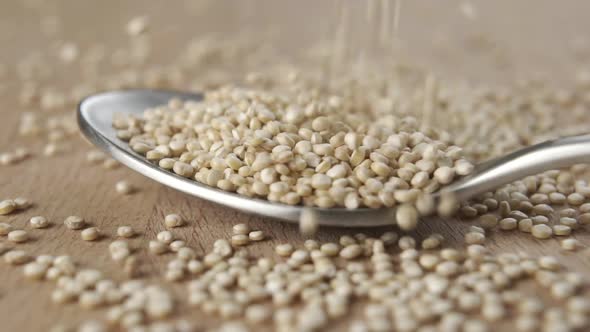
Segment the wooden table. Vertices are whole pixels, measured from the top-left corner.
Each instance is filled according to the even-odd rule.
[[[134,247],[145,248],[148,240],[164,229],[163,218],[167,213],[179,213],[190,222],[187,226],[173,231],[201,253],[206,252],[217,238],[229,238],[232,224],[244,222],[267,233],[271,240],[247,247],[253,255],[271,254],[274,245],[281,242],[303,243],[296,226],[248,215],[188,196],[153,182],[123,167],[112,170],[87,164],[84,155],[92,148],[76,137],[69,139],[69,151],[53,157],[42,157],[42,140],[17,137],[19,113],[32,110],[20,105],[17,98],[21,85],[15,73],[15,65],[28,54],[52,50],[57,40],[72,40],[84,47],[99,39],[112,46],[124,41],[124,24],[133,16],[142,14],[151,16],[153,38],[162,49],[156,50],[157,57],[164,59],[190,35],[210,31],[232,31],[236,26],[234,18],[245,19],[226,1],[212,7],[206,13],[184,9],[185,2],[139,1],[48,1],[41,11],[24,5],[42,2],[30,1],[2,1],[0,5],[0,64],[6,64],[7,73],[0,77],[0,152],[19,146],[31,147],[35,156],[16,165],[0,167],[0,199],[22,196],[32,200],[35,206],[23,212],[0,217],[0,221],[28,230],[33,240],[17,246],[33,254],[71,255],[83,266],[99,269],[115,280],[126,279],[120,267],[111,261],[107,248],[119,225],[130,225],[141,233],[131,241]],[[404,3],[400,33],[407,55],[443,74],[468,77],[475,81],[502,82],[524,73],[543,71],[560,82],[569,82],[579,64],[572,56],[568,43],[590,29],[587,17],[590,3],[582,0],[559,5],[552,1],[507,1],[479,4],[479,20],[472,22],[461,16],[457,1],[436,2],[418,1]],[[49,298],[54,283],[25,280],[20,269],[1,262],[0,267],[0,331],[44,331],[58,323],[71,326],[87,318],[102,317],[104,310],[85,311],[74,305],[54,305]],[[557,240],[535,241],[528,235],[495,233],[490,236],[487,246],[496,252],[515,252],[521,250],[531,253],[556,255],[570,269],[590,274],[590,256],[580,253],[566,253],[561,250]],[[260,14],[259,21],[285,22],[284,32],[292,30],[296,14],[321,16],[330,7],[317,5],[316,1],[281,4],[292,8],[278,13],[274,3],[261,1],[252,10]],[[412,234],[420,238],[433,232],[442,233],[451,246],[461,244],[463,234],[468,224],[454,221],[433,220],[424,223]],[[494,55],[463,48],[465,41],[479,34],[488,36],[503,49],[510,62],[503,70],[494,65]],[[79,215],[102,230],[107,236],[98,242],[83,242],[78,232],[67,230],[62,223],[68,215]],[[39,33],[39,13],[51,13],[62,18],[63,28],[59,38],[48,38]],[[45,85],[67,86],[76,84],[77,68],[55,65],[55,75]],[[155,279],[170,258],[139,254],[147,279]],[[181,305],[180,316],[190,317],[203,326],[215,325],[217,321]],[[124,196],[115,193],[114,184],[124,178],[140,188],[136,194]],[[26,224],[33,215],[45,215],[53,224],[48,230],[33,230]],[[351,234],[359,230],[322,229],[317,236],[322,241],[336,240],[341,234]],[[184,286],[166,283],[166,287],[175,291],[180,302],[185,301]],[[579,231],[575,237],[590,246],[590,236],[587,231]],[[384,229],[362,229],[366,234],[377,234]],[[206,9],[207,1],[197,2]],[[311,11],[312,6],[326,7]]]

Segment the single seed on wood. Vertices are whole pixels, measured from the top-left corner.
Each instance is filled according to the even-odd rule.
[[[430,250],[440,247],[441,243],[441,238],[434,236],[431,235],[422,241],[421,246],[423,249]],[[401,249],[401,244],[400,247]]]
[[[48,268],[48,265],[39,263],[37,262],[31,262],[24,266],[23,271],[24,276],[29,279],[39,280],[43,278]]]
[[[121,194],[126,195],[133,193],[135,190],[135,188],[128,182],[124,180],[120,181],[118,181],[115,186],[117,193]]]
[[[590,213],[586,212],[588,213],[584,213],[580,215],[579,215],[577,219],[580,225],[590,225]],[[590,204],[590,203],[586,203],[589,204]]]
[[[5,253],[4,254],[4,259],[8,264],[15,265],[21,265],[26,263],[32,260],[32,259],[25,251],[19,250],[12,250]]]
[[[168,214],[167,216],[166,214],[164,221],[165,225],[167,228],[171,228],[180,227],[184,225],[184,220],[177,214]]]
[[[106,159],[103,163],[103,167],[106,169],[114,169],[120,166],[120,163],[114,159],[108,158],[110,159]]]
[[[149,251],[154,254],[158,255],[166,253],[169,249],[169,246],[165,243],[158,241],[151,240],[149,243]]]
[[[31,201],[27,199],[22,197],[18,197],[13,200],[16,205],[16,209],[21,210],[29,208],[32,204],[32,202]]]
[[[580,246],[580,242],[577,239],[569,238],[561,241],[561,246],[564,250],[573,251],[577,250]]]
[[[468,244],[483,244],[485,241],[485,235],[481,233],[477,232],[470,232],[465,235],[465,242]]]
[[[185,261],[193,260],[196,256],[196,254],[194,250],[188,247],[182,247],[177,250],[177,257],[182,260]]]
[[[130,238],[134,236],[135,234],[134,230],[129,226],[119,226],[117,230],[117,236],[125,238]]]
[[[518,227],[520,231],[530,233],[532,230],[533,225],[533,221],[531,219],[527,218],[525,219],[523,219],[518,222]]]
[[[416,241],[413,237],[407,236],[403,236],[399,239],[398,244],[399,248],[403,250],[412,249],[416,248]],[[433,237],[428,237],[433,239],[434,240],[432,244],[427,245],[427,247],[432,247],[430,246],[436,245],[435,247],[439,245],[440,245],[440,239]]]
[[[338,244],[329,242],[331,243],[325,243],[320,246],[320,250],[324,255],[329,256],[335,256],[339,254],[340,248]]]
[[[125,259],[123,269],[126,274],[129,278],[135,278],[138,276],[139,272],[139,264],[138,259],[134,256],[129,256]]]
[[[96,150],[91,150],[93,151],[89,151],[86,155],[86,160],[90,163],[96,164],[105,160],[106,156],[103,152]]]
[[[177,252],[182,248],[186,247],[186,245],[185,241],[179,240],[174,240],[176,241],[172,241],[169,245],[171,251],[176,252]]]
[[[339,255],[341,255],[339,256],[348,260],[357,258],[358,257],[363,253],[363,249],[360,245],[356,244],[351,244],[341,249]]]
[[[233,234],[236,235],[240,234],[245,235],[249,233],[250,231],[250,229],[248,225],[243,223],[239,223],[241,224],[237,224],[232,227]]]
[[[231,244],[235,246],[244,246],[248,244],[249,243],[249,239],[248,235],[242,234],[236,234],[231,237]]]
[[[174,237],[170,231],[162,231],[157,234],[157,240],[161,242],[166,244],[170,244],[174,239]]]
[[[251,242],[252,241],[260,241],[264,240],[265,236],[264,232],[259,230],[255,231],[253,231],[249,232],[248,236]]]
[[[126,31],[128,35],[133,37],[138,36],[145,33],[147,30],[149,26],[149,21],[147,17],[143,16],[137,16],[139,17],[135,17],[128,22],[126,26]]]
[[[39,229],[46,228],[49,226],[49,222],[45,217],[41,216],[33,216],[29,221],[31,227]]]
[[[10,232],[9,232],[7,236],[9,241],[17,243],[21,243],[26,242],[29,238],[29,237],[26,231],[22,230],[14,230]]]
[[[480,233],[485,235],[486,233],[484,228],[476,226],[470,226],[469,229],[470,232],[475,232]]]
[[[86,224],[84,219],[78,216],[68,216],[64,221],[65,226],[70,229],[73,230],[78,230],[84,228]]]
[[[100,232],[98,228],[94,227],[90,227],[81,231],[81,238],[85,241],[93,241],[97,240],[100,236]]]
[[[578,227],[578,223],[576,219],[573,218],[563,217],[559,219],[560,224],[566,226],[570,227],[570,228],[574,229]]]
[[[3,200],[5,201],[0,201],[0,215],[6,215],[11,213],[17,209],[17,207],[16,203],[12,200]]]

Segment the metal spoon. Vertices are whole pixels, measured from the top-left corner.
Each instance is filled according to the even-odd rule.
[[[182,100],[201,100],[203,96],[196,94],[155,90],[127,90],[102,93],[87,97],[79,105],[77,115],[80,129],[90,141],[110,154],[117,160],[134,170],[158,182],[191,195],[246,212],[293,222],[299,221],[301,212],[309,207],[293,206],[248,197],[214,188],[180,176],[160,168],[132,150],[127,143],[117,138],[115,130],[112,126],[113,114],[121,113],[141,114],[145,109],[165,104],[172,98],[178,98]],[[471,175],[460,179],[442,189],[454,193],[459,200],[465,200],[494,189],[502,185],[551,169],[557,169],[581,163],[590,163],[590,135],[584,135],[560,138],[525,148],[499,158],[477,165]],[[363,208],[351,210],[343,208],[311,208],[317,214],[320,224],[326,226],[359,227],[390,225],[394,222],[396,208],[387,208],[375,209]]]

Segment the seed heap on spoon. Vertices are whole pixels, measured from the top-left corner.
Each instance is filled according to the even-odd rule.
[[[343,207],[354,209],[361,207],[377,208],[403,205],[400,209],[400,226],[407,230],[415,227],[419,212],[430,215],[434,206],[429,195],[452,181],[455,177],[469,174],[473,168],[472,164],[462,157],[461,148],[439,139],[436,129],[431,131],[432,138],[420,131],[415,118],[389,116],[385,121],[370,109],[355,109],[339,96],[315,96],[302,93],[284,93],[225,87],[214,91],[207,92],[203,101],[181,102],[175,99],[167,105],[148,110],[139,118],[122,115],[116,118],[113,125],[118,129],[118,137],[128,141],[132,149],[160,166],[177,174],[220,189],[291,205],[317,206],[322,208]],[[413,205],[422,201],[417,212]]]

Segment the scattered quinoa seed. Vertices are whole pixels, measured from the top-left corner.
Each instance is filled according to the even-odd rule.
[[[129,238],[133,237],[135,234],[134,230],[129,226],[121,226],[117,228],[117,235],[118,237]]]
[[[84,219],[78,216],[68,216],[64,221],[65,226],[69,229],[74,230],[78,230],[84,228],[86,224]]]
[[[45,217],[41,216],[33,216],[29,221],[30,224],[32,228],[43,229],[41,228],[46,228],[49,226],[49,222]]]
[[[100,236],[100,232],[98,228],[94,227],[89,227],[91,228],[87,228],[81,231],[81,238],[85,241],[93,241],[97,240]]]
[[[122,181],[118,181],[115,186],[116,191],[120,194],[127,195],[133,193],[135,190],[133,186],[128,182],[124,180]]]
[[[0,201],[0,215],[6,215],[11,213],[17,209],[17,204],[12,200],[3,200],[5,201]]]
[[[14,230],[12,231],[11,231],[7,234],[8,240],[15,243],[19,243],[26,242],[29,238],[29,237],[26,231],[22,230]]]
[[[165,225],[167,228],[171,228],[180,227],[184,225],[184,220],[177,214],[168,214],[167,216],[166,214],[164,221]]]

